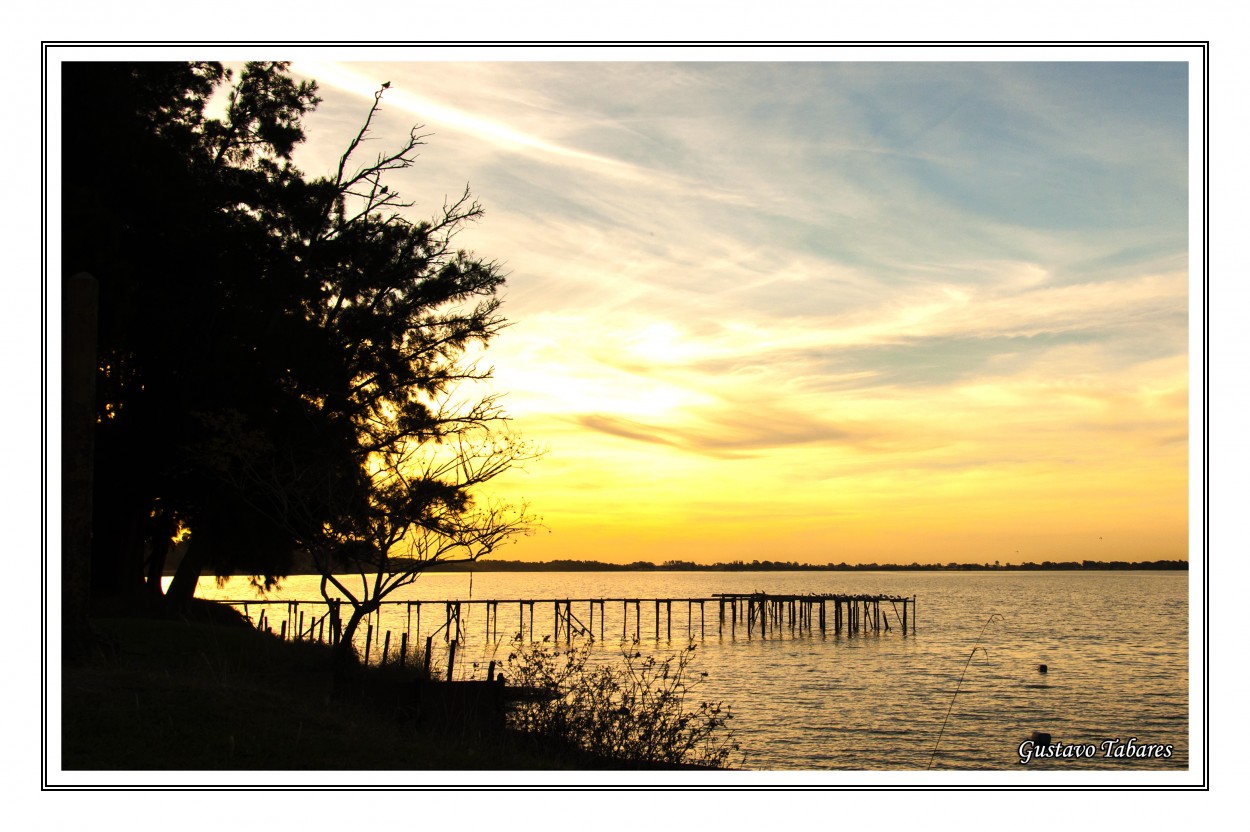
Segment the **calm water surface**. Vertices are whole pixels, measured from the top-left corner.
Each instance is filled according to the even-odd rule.
[[[1173,746],[1170,759],[1095,758],[1031,761],[1029,768],[1123,770],[1188,769],[1188,575],[1174,572],[854,572],[616,572],[429,574],[393,596],[396,600],[705,597],[728,592],[879,594],[917,596],[918,624],[915,635],[894,630],[878,635],[791,634],[789,628],[767,637],[718,634],[716,605],[706,605],[694,670],[709,675],[692,696],[729,703],[748,768],[786,770],[910,770],[933,769],[1020,770],[1018,745],[1037,729],[1067,746],[1116,740]],[[482,606],[468,606],[457,665],[467,676],[484,674],[487,661],[508,655],[508,639],[518,628],[516,604],[500,606],[499,639],[486,637]],[[688,623],[685,604],[673,604],[672,643],[667,640],[667,617],[661,619],[660,641],[655,640],[654,605],[642,604],[642,651],[663,655],[681,648],[689,626],[697,636],[701,626],[697,604]],[[393,649],[405,629],[420,644],[446,622],[442,605],[423,605],[419,622],[406,606],[390,607],[372,622],[378,632],[392,631]],[[599,650],[604,657],[620,654],[623,629],[632,641],[636,629],[632,605],[623,627],[621,604],[608,604]],[[202,597],[243,600],[259,598],[246,582],[237,578],[218,588],[210,577],[200,583]],[[268,599],[320,599],[317,578],[293,577]],[[540,634],[552,631],[552,607],[536,606],[533,624]],[[264,607],[275,632],[288,613],[286,604]],[[587,605],[574,605],[573,613],[587,624]],[[301,605],[309,621],[323,610]],[[255,621],[263,607],[252,603],[247,611]],[[434,643],[445,650],[440,631]]]

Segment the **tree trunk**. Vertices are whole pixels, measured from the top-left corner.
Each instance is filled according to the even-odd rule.
[[[352,613],[343,628],[341,640],[335,645],[334,653],[333,694],[336,698],[342,700],[359,693],[359,678],[362,668],[357,658],[353,641],[354,635],[362,621],[379,606],[374,602],[353,605]]]
[[[176,521],[168,511],[161,511],[153,520],[149,541],[150,549],[147,564],[146,590],[151,595],[160,595],[165,565],[176,528]]]
[[[209,561],[210,549],[204,541],[196,542],[193,536],[168,588],[165,594],[165,607],[168,614],[179,616],[184,615],[188,612],[202,571]]]
[[[132,605],[144,595],[143,532],[151,507],[149,502],[134,497],[125,491],[129,484],[119,486],[100,481],[101,472],[98,466],[95,471],[97,480],[93,501],[94,519],[92,533],[91,577],[91,594],[94,601],[114,605],[119,602],[124,605]],[[109,494],[110,489],[119,493]]]
[[[91,575],[93,463],[95,424],[95,378],[97,370],[97,325],[98,283],[90,274],[79,273],[65,284],[64,354],[62,367],[63,393],[62,439],[63,445],[62,482],[62,652],[66,658],[77,658],[88,649],[92,640],[89,622]]]

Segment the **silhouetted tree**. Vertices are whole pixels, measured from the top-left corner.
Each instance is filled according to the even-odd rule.
[[[488,554],[513,535],[528,533],[534,520],[524,507],[478,493],[481,487],[520,463],[535,457],[538,451],[515,435],[480,424],[461,426],[436,444],[409,438],[363,456],[356,480],[329,484],[310,502],[302,483],[293,488],[287,475],[254,470],[255,481],[247,485],[250,492],[269,490],[272,505],[282,505],[282,515],[274,517],[310,553],[321,576],[321,591],[328,605],[342,598],[351,610],[337,635],[340,659],[353,657],[353,638],[360,623],[377,610],[385,598],[435,564],[470,563]]]
[[[190,532],[190,545],[166,598],[176,607],[190,598],[201,569],[254,572],[267,584],[289,567],[291,550],[352,541],[382,548],[357,525],[394,497],[374,474],[422,447],[492,431],[504,420],[492,396],[459,402],[453,394],[490,374],[462,358],[473,343],[485,343],[505,325],[496,294],[504,279],[497,266],[452,246],[455,234],[482,214],[467,190],[428,221],[412,222],[403,213],[411,206],[383,181],[388,173],[411,166],[422,138],[415,127],[396,151],[359,164],[357,158],[380,107],[381,90],[332,175],[308,180],[290,161],[303,136],[302,118],[318,104],[315,84],[292,81],[283,62],[248,63],[236,80],[217,63],[65,65],[65,275],[87,270],[101,281],[92,588],[98,596],[154,590],[171,533]],[[470,493],[483,478],[418,476],[431,503],[456,509],[465,524],[475,517]],[[397,531],[448,534],[452,525],[431,526],[416,509],[387,516]],[[223,117],[206,117],[208,98],[229,83]]]

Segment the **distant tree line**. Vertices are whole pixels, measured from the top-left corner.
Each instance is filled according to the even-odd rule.
[[[741,560],[703,564],[680,560],[667,560],[658,564],[648,561],[636,561],[626,564],[605,563],[592,560],[556,560],[544,562],[530,562],[492,559],[471,564],[448,564],[435,567],[449,571],[750,571],[1013,571],[1048,570],[1062,571],[1079,570],[1189,570],[1188,560],[1165,560],[1137,562],[1092,560],[1011,564],[980,563],[912,564],[845,563],[829,564],[800,563],[795,561]]]
[[[1090,570],[1188,570],[1190,564],[1185,560],[1164,560],[1133,562],[1092,560],[1027,562],[1019,564],[971,563],[921,564],[836,563],[820,564],[765,560],[737,560],[704,564],[681,560],[666,560],[659,563],[641,560],[628,563],[608,563],[595,560],[565,559],[537,562],[497,559],[492,558],[471,563],[453,562],[430,564],[424,568],[428,571],[466,572],[615,572],[638,571],[950,571],[1063,571]],[[317,570],[310,559],[304,564],[297,559],[292,573],[316,574]]]

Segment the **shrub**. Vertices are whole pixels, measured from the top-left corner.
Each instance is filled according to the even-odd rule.
[[[511,725],[550,747],[571,748],[586,752],[604,761],[624,767],[663,765],[691,765],[724,768],[740,749],[728,724],[733,714],[718,701],[687,702],[707,673],[693,677],[691,666],[697,646],[693,643],[668,657],[645,656],[632,645],[622,651],[620,662],[592,661],[591,645],[579,643],[563,648],[544,643],[514,644],[505,667],[509,684],[529,690],[533,697],[514,708],[510,716]]]

